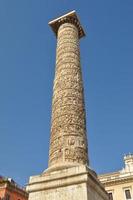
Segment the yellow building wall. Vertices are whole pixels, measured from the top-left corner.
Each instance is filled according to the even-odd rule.
[[[133,198],[133,182],[128,182],[130,183],[123,183],[117,184],[110,186],[105,186],[105,190],[109,193],[110,192],[112,192],[113,196],[113,200],[126,200],[125,191],[125,189],[130,189],[131,195],[132,200]]]

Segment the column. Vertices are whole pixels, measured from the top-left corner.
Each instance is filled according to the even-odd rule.
[[[79,39],[84,36],[84,32],[76,15],[75,11],[70,13],[49,23],[55,33],[57,37],[56,59],[56,63],[55,76],[53,90],[52,110],[51,125],[51,134],[49,156],[49,167],[56,167],[76,165],[85,164],[83,165],[88,165],[87,139],[86,136],[86,121],[84,100],[83,87],[82,76],[80,62],[80,58]]]

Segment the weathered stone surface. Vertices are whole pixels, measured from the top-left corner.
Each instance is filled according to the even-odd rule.
[[[107,194],[98,180],[95,173],[87,167],[89,165],[86,132],[86,122],[83,87],[82,76],[80,64],[79,37],[80,38],[84,36],[84,32],[77,17],[75,11],[53,21],[51,26],[57,36],[56,64],[55,75],[53,90],[52,112],[51,125],[51,134],[49,156],[49,168],[39,176],[30,177],[30,180],[26,190],[29,192],[29,200],[108,200]]]
[[[27,190],[29,193],[29,199],[32,200],[84,200],[108,200],[108,199],[107,195],[102,186],[98,180],[93,172],[83,165],[73,167],[66,169],[55,171],[49,172],[45,172],[43,175],[31,177],[30,182],[27,188]]]
[[[51,136],[49,158],[49,167],[50,167],[56,164],[60,165],[63,163],[88,164],[87,144],[86,131],[85,110],[84,101],[83,86],[81,70],[80,63],[79,38],[78,31],[77,27],[71,23],[64,23],[59,27],[58,32],[57,39],[56,62],[55,76],[53,90],[52,114],[51,125]]]

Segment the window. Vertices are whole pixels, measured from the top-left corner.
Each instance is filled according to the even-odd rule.
[[[131,199],[131,194],[130,189],[126,189],[125,192],[126,199]]]
[[[108,193],[109,197],[109,200],[113,200],[113,196],[112,192],[110,192]]]

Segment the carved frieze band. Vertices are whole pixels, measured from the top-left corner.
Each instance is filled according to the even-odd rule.
[[[56,59],[56,66],[54,83],[53,90],[52,112],[51,125],[51,138],[50,143],[49,162],[49,166],[56,164],[62,164],[62,162],[71,163],[76,163],[87,164],[88,162],[87,148],[86,127],[86,121],[84,101],[83,88],[82,76],[80,64],[79,38],[79,33],[77,27],[73,24],[68,22],[63,24],[59,27],[58,34],[57,42]]]

